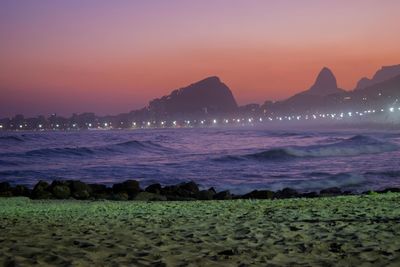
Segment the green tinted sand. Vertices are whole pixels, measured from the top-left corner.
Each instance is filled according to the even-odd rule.
[[[103,201],[89,202],[69,200],[65,201],[34,201],[24,198],[0,198],[0,264],[10,264],[48,266],[115,266],[119,265],[142,266],[329,266],[337,265],[350,266],[400,266],[400,194],[389,193],[377,195],[309,199],[213,201],[175,202],[119,202]]]

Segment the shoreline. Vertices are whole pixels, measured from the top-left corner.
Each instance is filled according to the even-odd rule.
[[[244,194],[233,194],[228,190],[218,192],[212,187],[208,189],[200,189],[199,185],[192,181],[171,185],[163,186],[159,183],[151,184],[145,188],[141,188],[139,182],[135,180],[127,180],[123,182],[114,184],[110,188],[103,184],[88,184],[78,180],[53,180],[50,184],[45,181],[41,180],[31,189],[22,185],[17,185],[13,186],[6,182],[0,182],[0,197],[28,197],[32,199],[66,199],[87,200],[146,201],[168,201],[219,200],[244,199],[277,199],[300,198],[315,198],[354,195],[377,194],[391,192],[400,192],[400,188],[388,188],[376,191],[371,190],[360,193],[349,191],[344,191],[338,187],[331,187],[323,189],[319,191],[301,192],[291,188],[286,188],[276,191],[267,190],[263,189],[250,191]]]
[[[161,202],[121,201],[33,200],[26,198],[0,198],[0,228],[2,232],[0,239],[0,264],[7,266],[29,266],[33,265],[48,266],[163,266],[336,266],[395,266],[400,263],[400,193],[367,195],[267,200],[191,201],[167,201]]]

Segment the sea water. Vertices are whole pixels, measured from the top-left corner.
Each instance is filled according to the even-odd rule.
[[[193,180],[203,188],[214,187],[218,190],[228,189],[235,193],[247,192],[253,189],[265,189],[276,190],[289,187],[302,191],[313,191],[336,186],[346,190],[359,191],[400,186],[400,133],[392,131],[338,130],[321,131],[315,130],[273,130],[263,127],[237,128],[202,128],[154,129],[91,131],[7,132],[0,133],[0,181],[8,181],[13,184],[23,184],[32,187],[38,180],[71,179],[78,179],[88,183],[102,183],[108,185],[128,179],[137,179],[143,187],[152,183],[173,184]]]

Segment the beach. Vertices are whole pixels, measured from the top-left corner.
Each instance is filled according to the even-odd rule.
[[[90,201],[68,200],[32,200],[22,197],[0,199],[0,265],[11,266],[215,266],[400,266],[400,193],[374,194],[368,195],[272,200],[181,201],[146,202],[140,201]]]

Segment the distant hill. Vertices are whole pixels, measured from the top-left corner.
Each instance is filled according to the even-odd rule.
[[[263,110],[267,110],[269,114],[289,115],[302,114],[310,114],[322,112],[344,112],[357,111],[386,109],[394,106],[398,107],[400,103],[400,74],[390,79],[361,89],[322,96],[300,94],[285,101],[273,103],[268,103],[261,107]]]
[[[329,96],[337,94],[342,94],[346,92],[342,89],[338,88],[336,79],[332,71],[328,68],[324,67],[319,73],[313,85],[309,89],[299,93],[285,100],[272,103],[268,102],[267,106],[261,107],[273,113],[289,114],[293,114],[297,112],[311,112],[320,108],[327,104],[327,101],[329,101]]]
[[[348,94],[349,98],[350,96],[353,103],[361,103],[365,102],[368,103],[372,103],[377,106],[388,105],[392,105],[396,104],[399,105],[400,97],[400,74],[396,76],[389,79],[369,86],[361,89],[355,90]]]
[[[273,116],[320,115],[328,113],[342,113],[361,111],[359,114],[369,113],[383,109],[385,112],[377,114],[388,116],[387,110],[391,108],[396,109],[400,108],[400,72],[400,64],[381,68],[371,79],[365,78],[356,90],[346,91],[338,88],[335,76],[329,68],[322,68],[313,84],[309,89],[299,93],[285,100],[276,102],[266,101],[263,105],[249,104],[239,107],[231,91],[218,77],[212,76],[185,87],[173,91],[168,95],[153,100],[144,108],[116,115],[102,116],[97,116],[93,113],[75,114],[69,118],[60,117],[54,114],[47,118],[41,116],[34,118],[25,118],[21,115],[17,115],[13,118],[0,119],[1,130],[37,130],[50,129],[54,130],[77,129],[82,129],[148,127],[163,127],[189,125],[199,125],[200,120],[213,118],[218,120],[226,118],[256,118],[263,116]],[[393,113],[396,117],[398,113]],[[179,123],[174,123],[175,119]]]
[[[165,117],[177,115],[182,116],[188,116],[204,114],[221,114],[235,111],[238,108],[237,103],[230,89],[216,76],[212,76],[192,84],[186,87],[175,90],[170,94],[153,100],[149,103],[148,111],[158,117]]]
[[[355,89],[355,90],[359,90],[379,83],[388,80],[397,76],[400,75],[400,64],[398,65],[388,66],[384,66],[374,74],[373,78],[371,79],[364,77],[358,81],[357,85]]]

